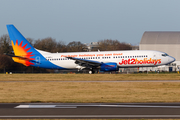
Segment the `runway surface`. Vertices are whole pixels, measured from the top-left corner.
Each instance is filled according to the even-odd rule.
[[[174,118],[180,118],[180,103],[114,103],[110,104],[100,103],[78,103],[80,104],[74,103],[20,103],[18,104],[14,103],[11,103],[7,104],[0,104],[0,119],[15,118],[17,119],[22,118],[32,119],[37,118]]]

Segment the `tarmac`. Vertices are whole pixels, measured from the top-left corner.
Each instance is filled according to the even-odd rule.
[[[46,118],[74,118],[78,119],[83,118],[103,118],[101,119],[110,118],[136,118],[140,119],[145,118],[159,118],[157,119],[166,118],[170,118],[174,119],[176,118],[180,118],[180,103],[107,103],[109,104],[103,103],[4,103],[0,104],[0,119],[10,119],[14,118],[19,119],[25,119]]]

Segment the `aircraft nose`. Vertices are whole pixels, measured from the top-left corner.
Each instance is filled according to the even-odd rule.
[[[173,57],[169,56],[169,60],[170,62],[174,62],[176,59]]]

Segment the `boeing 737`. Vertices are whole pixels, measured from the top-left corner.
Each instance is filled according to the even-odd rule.
[[[166,65],[175,61],[175,58],[174,58],[163,52],[158,51],[146,50],[139,50],[117,51],[108,51],[86,52],[81,52],[59,53],[52,53],[36,49],[28,42],[25,38],[14,26],[15,25],[7,25],[7,29],[9,34],[12,46],[14,51],[14,55],[10,54],[6,54],[10,56],[11,56],[14,61],[18,63],[20,63],[26,66],[31,66],[49,69],[67,70],[72,69],[76,69],[80,70],[87,69],[89,70],[89,73],[94,73],[96,69],[97,70],[104,71],[118,71],[120,67],[121,68],[140,67],[153,67],[157,66]]]

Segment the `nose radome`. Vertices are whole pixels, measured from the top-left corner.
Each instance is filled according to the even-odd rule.
[[[169,56],[169,61],[174,62],[176,59],[173,57]]]

